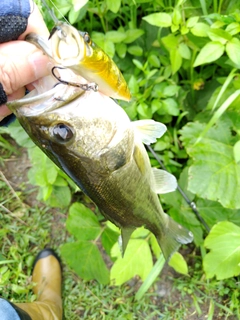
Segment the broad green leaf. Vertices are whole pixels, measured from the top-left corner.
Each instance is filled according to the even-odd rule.
[[[226,45],[226,50],[227,54],[230,59],[231,60],[235,63],[238,68],[240,67],[240,58],[239,54],[240,50],[240,41],[236,38],[235,37],[230,40],[232,41],[228,41]]]
[[[91,242],[85,241],[78,241],[76,242],[63,244],[60,248],[61,256],[67,263],[72,270],[85,280],[89,280],[96,279],[99,283],[104,284],[109,284],[109,272],[96,245]]]
[[[151,109],[146,103],[142,102],[138,104],[137,110],[139,114],[141,119],[151,119],[152,117],[152,113]]]
[[[179,111],[180,113],[177,102],[172,98],[168,98],[163,100],[162,101],[162,106],[166,112],[170,115],[176,116],[179,115]]]
[[[18,120],[16,120],[9,125],[9,127],[5,128],[8,133],[17,143],[19,145],[23,147],[28,148],[34,147],[36,150],[37,148],[30,138],[19,123]]]
[[[124,32],[117,31],[111,30],[113,31],[108,31],[106,34],[106,39],[113,42],[114,43],[121,43],[126,37],[126,33]]]
[[[178,46],[178,39],[175,35],[171,34],[170,34],[167,36],[162,38],[161,40],[164,45],[167,49],[168,51],[175,50]]]
[[[188,153],[192,159],[192,164],[189,170],[189,182],[188,189],[202,198],[220,202],[224,207],[234,209],[240,208],[240,164],[236,164],[233,153],[233,147],[229,143],[229,129],[225,123],[226,122],[220,122],[218,126],[212,127],[201,140],[199,143],[194,144],[206,125],[197,122],[195,123],[188,123],[181,131],[183,143],[186,147]]]
[[[218,41],[223,44],[227,43],[226,42],[231,40],[232,38],[232,37],[229,33],[222,29],[213,29],[211,28],[208,32],[208,34],[209,38],[213,41]]]
[[[206,238],[204,242],[205,247],[211,251],[206,254],[203,261],[203,265],[207,278],[211,278],[215,276],[219,280],[228,278],[240,275],[240,228],[233,223],[224,221],[225,222],[220,222],[213,227],[209,234]]]
[[[181,24],[182,20],[182,13],[179,8],[180,7],[175,7],[173,11],[172,18],[172,23],[177,26],[180,24]]]
[[[159,68],[160,66],[160,61],[158,56],[154,54],[150,54],[152,55],[148,56],[148,60],[150,64],[154,67]]]
[[[239,33],[240,31],[240,24],[237,22],[233,22],[229,24],[226,28],[226,30],[229,34],[234,35]]]
[[[121,0],[106,0],[107,6],[108,9],[114,13],[117,13],[118,12],[121,5]]]
[[[200,51],[195,61],[194,66],[195,67],[203,64],[208,63],[215,61],[223,55],[225,48],[223,44],[219,42],[215,41],[217,42],[210,42],[205,45]]]
[[[199,19],[199,17],[197,16],[193,17],[191,17],[187,20],[186,25],[187,28],[191,28],[195,26]]]
[[[112,256],[117,258],[110,271],[110,279],[112,284],[116,285],[120,285],[137,275],[141,277],[142,280],[145,280],[151,270],[152,266],[153,266],[152,257],[149,245],[146,240],[138,239],[130,239],[126,250],[123,259],[119,247],[117,243],[113,246],[112,251]]]
[[[179,70],[182,65],[182,58],[178,50],[179,49],[174,49],[176,50],[171,50],[170,53],[170,62],[171,60],[172,73],[174,74]]]
[[[131,93],[133,94],[137,94],[139,91],[139,87],[137,79],[132,75],[128,83],[129,88]]]
[[[179,252],[175,252],[170,259],[169,263],[168,261],[169,266],[171,266],[177,272],[186,275],[188,274],[188,267],[186,262],[184,258]]]
[[[54,184],[55,181],[57,177],[59,169],[58,171],[58,169],[53,163],[51,160],[47,159],[46,160],[46,164],[45,168],[46,172],[46,177],[49,184]]]
[[[171,97],[175,95],[179,92],[180,86],[178,86],[174,84],[175,85],[170,85],[165,87],[163,91],[163,95],[167,97]]]
[[[88,0],[72,0],[72,3],[74,7],[74,11],[78,11],[84,6],[87,4]]]
[[[115,49],[119,57],[123,59],[124,58],[125,58],[127,51],[127,45],[124,43],[117,43],[115,47]]]
[[[196,23],[191,29],[191,33],[196,36],[199,37],[206,37],[208,36],[208,32],[210,29],[209,25],[205,24],[207,23],[198,22],[200,23]]]
[[[119,235],[118,233],[114,231],[109,228],[105,228],[102,234],[101,233],[101,238],[102,244],[108,255],[110,256],[111,249],[113,245],[117,242]]]
[[[161,253],[161,249],[155,236],[153,236],[155,235],[151,233],[150,236],[150,242],[151,248],[156,258],[159,258]]]
[[[126,32],[126,37],[124,41],[123,42],[127,44],[131,43],[133,42],[145,33],[144,30],[140,29],[128,29]]]
[[[93,212],[82,204],[80,203],[75,203],[70,207],[69,212],[69,214],[66,222],[66,226],[67,230],[79,240],[94,240],[100,234],[101,228],[97,218]]]
[[[69,206],[69,205],[71,201],[71,196],[72,198],[71,192],[68,186],[64,186],[62,187],[53,185],[52,190],[51,196],[48,198],[47,203],[48,204],[53,207],[65,208],[65,207]]]
[[[179,54],[180,54],[182,58],[189,60],[191,59],[191,51],[188,46],[184,43],[180,43],[178,47]]]
[[[142,47],[138,46],[129,46],[127,50],[129,54],[130,53],[132,55],[138,56],[142,56],[143,52],[143,51]]]
[[[233,151],[235,162],[238,163],[240,162],[240,140],[238,141],[237,141],[233,147]]]
[[[212,201],[204,199],[199,199],[196,203],[198,209],[200,214],[206,222],[210,228],[218,222],[223,221],[229,221],[236,224],[240,226],[240,209],[228,209],[223,207],[220,203],[216,201]]]
[[[159,27],[170,27],[172,23],[172,18],[170,14],[166,13],[159,12],[161,13],[154,13],[144,17],[142,19],[146,21],[150,24]]]

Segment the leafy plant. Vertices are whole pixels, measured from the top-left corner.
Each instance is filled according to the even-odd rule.
[[[204,271],[209,279],[215,277],[222,279],[239,275],[238,232],[240,224],[239,215],[240,206],[239,197],[240,144],[239,77],[240,16],[237,1],[179,1],[173,2],[146,0],[126,1],[90,0],[80,2],[71,0],[67,1],[54,1],[56,14],[59,19],[64,15],[76,28],[88,31],[94,41],[112,57],[123,72],[132,93],[131,103],[119,102],[132,120],[150,118],[167,124],[168,132],[153,147],[168,170],[175,174],[181,187],[198,209],[212,231],[208,234],[178,191],[161,197],[165,210],[177,221],[193,231],[195,247],[200,248]],[[140,293],[136,296],[140,298],[153,282],[163,266],[160,250],[153,237],[148,231],[141,229],[136,231],[129,243],[129,251],[123,259],[116,243],[118,231],[94,216],[91,211],[79,204],[74,204],[70,209],[67,227],[71,235],[61,250],[63,256],[71,267],[82,277],[86,279],[97,278],[98,282],[120,284],[137,274],[144,280]],[[33,162],[41,158],[44,166],[38,169],[36,165],[31,169],[31,182],[41,186],[41,199],[48,200],[49,204],[67,206],[70,202],[70,192],[76,191],[70,180],[31,147],[30,156]],[[169,263],[177,270],[184,274],[188,272],[186,263],[177,253]],[[112,260],[109,274],[98,247],[99,241]],[[227,248],[236,253],[229,256],[229,272],[226,268],[224,259]],[[48,11],[43,7],[45,19],[51,27]],[[160,165],[150,153],[151,162],[154,167]],[[90,257],[85,266],[79,252],[85,257]],[[216,256],[220,257],[215,270],[209,267],[215,264]],[[62,191],[68,195],[61,204]],[[235,241],[230,245],[228,238],[234,236]],[[216,247],[220,238],[225,245]],[[132,259],[132,253],[142,251]],[[144,268],[138,267],[146,263]]]

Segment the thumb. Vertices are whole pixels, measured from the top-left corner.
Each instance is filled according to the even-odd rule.
[[[6,43],[0,45],[0,81],[7,95],[11,94],[30,83],[36,80],[49,74],[48,66],[49,64],[49,58],[45,55],[33,45],[27,42],[23,41],[13,41]]]

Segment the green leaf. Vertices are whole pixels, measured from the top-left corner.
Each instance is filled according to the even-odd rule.
[[[96,279],[99,283],[104,284],[109,284],[109,272],[96,245],[90,242],[86,241],[77,241],[79,242],[69,243],[63,244],[60,249],[61,255],[66,262],[69,266],[75,272],[82,278],[85,280],[89,280]]]
[[[240,31],[240,24],[237,22],[233,22],[229,24],[226,28],[226,30],[229,34],[234,35],[239,33]]]
[[[194,144],[206,126],[204,124],[196,122],[187,124],[181,131],[183,143],[186,147],[188,153],[192,159],[192,164],[189,170],[189,182],[188,189],[202,198],[220,202],[224,207],[234,209],[240,208],[240,164],[236,164],[233,154],[233,146],[229,145],[230,129],[227,123],[223,122],[218,124],[218,126],[212,127],[201,140],[199,143]]]
[[[101,228],[97,218],[93,212],[82,204],[80,203],[74,203],[70,208],[68,217],[66,223],[67,230],[79,240],[94,240],[100,234]]]
[[[230,59],[231,60],[235,63],[238,68],[240,67],[240,58],[239,54],[240,50],[240,42],[237,38],[233,37],[226,45],[226,50],[227,54]]]
[[[123,42],[127,44],[131,43],[133,42],[145,33],[144,30],[140,29],[128,29],[126,32],[126,37],[124,41]]]
[[[12,122],[6,129],[10,135],[17,143],[17,144],[26,148],[30,148],[33,147],[37,148],[25,131],[23,129],[19,123],[17,119],[16,121]]]
[[[180,54],[182,58],[189,60],[191,59],[191,51],[188,46],[184,43],[180,43],[178,48],[179,54]]]
[[[132,55],[138,56],[142,56],[143,52],[143,51],[142,47],[138,46],[129,46],[127,50],[129,54],[130,53]]]
[[[176,50],[171,50],[170,53],[170,58],[172,70],[172,73],[175,74],[180,68],[182,64],[182,58],[178,50],[179,49],[174,49]]]
[[[111,250],[111,249],[116,242],[117,242],[119,235],[119,234],[109,228],[105,228],[101,236],[101,238],[102,244],[108,255],[110,256]]]
[[[87,4],[88,0],[72,0],[72,3],[74,7],[74,11],[78,11],[84,6]]]
[[[70,204],[71,200],[71,192],[68,186],[64,186],[62,187],[53,185],[51,196],[48,198],[47,203],[48,204],[53,207],[65,208],[66,207]]]
[[[213,41],[218,41],[223,44],[227,43],[226,42],[231,40],[232,38],[232,37],[229,33],[222,29],[213,29],[211,28],[208,32],[208,34],[209,38]]]
[[[172,24],[172,18],[170,14],[166,13],[159,12],[161,13],[154,13],[144,17],[142,19],[146,21],[150,24],[159,27],[170,27]]]
[[[216,201],[212,201],[204,199],[199,199],[196,203],[198,209],[200,214],[206,222],[210,228],[218,222],[223,221],[229,221],[236,224],[240,226],[240,210],[224,208],[220,203]]]
[[[127,45],[124,43],[117,43],[115,47],[115,49],[119,57],[123,59],[124,58],[125,58],[127,51]]]
[[[108,9],[114,13],[117,13],[119,11],[121,4],[121,0],[106,0],[107,6]]]
[[[167,35],[167,36],[162,38],[161,40],[163,44],[166,48],[168,51],[175,50],[178,46],[178,39],[175,35],[171,34]]]
[[[115,31],[111,30],[113,31],[108,31],[106,34],[106,39],[113,42],[114,43],[120,43],[124,40],[126,39],[126,34],[125,32]]]
[[[169,262],[168,261],[169,266],[171,266],[177,272],[186,275],[188,274],[188,267],[186,262],[184,258],[179,252],[175,252],[172,256]]]
[[[208,36],[208,32],[210,29],[209,25],[205,24],[207,23],[198,22],[200,23],[196,23],[191,29],[191,33],[196,36],[199,37],[206,37]]]
[[[162,105],[165,111],[170,115],[176,116],[179,115],[179,110],[177,102],[172,98],[169,98],[162,100]]]
[[[141,277],[142,280],[145,280],[151,270],[153,265],[151,251],[148,242],[144,240],[140,239],[130,239],[126,250],[123,259],[117,242],[113,247],[111,252],[113,257],[118,257],[111,269],[110,274],[111,283],[115,285],[120,285],[137,275]]]
[[[138,104],[137,110],[139,114],[141,119],[151,119],[152,117],[152,113],[151,109],[146,103],[142,102]]]
[[[148,62],[154,67],[159,68],[160,66],[160,61],[158,56],[154,54],[152,54],[148,56]]]
[[[219,42],[209,42],[202,48],[197,57],[194,64],[194,67],[207,63],[209,63],[215,61],[223,55],[225,48],[223,44]]]
[[[195,26],[199,19],[199,17],[197,16],[193,17],[191,17],[187,20],[186,25],[187,28],[191,28]]]
[[[238,141],[237,141],[233,147],[233,152],[234,158],[236,163],[239,163],[240,161],[240,140]]]
[[[220,280],[240,275],[240,228],[232,223],[224,221],[226,222],[220,222],[213,227],[209,234],[206,238],[204,244],[206,248],[210,249],[210,252],[206,254],[203,261],[203,265],[207,278],[211,278],[215,276],[219,280]]]

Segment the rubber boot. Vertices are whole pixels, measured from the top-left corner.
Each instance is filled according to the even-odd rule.
[[[37,301],[30,303],[21,303],[15,304],[17,313],[19,314],[20,319],[28,319],[27,317],[21,314],[22,309],[28,314],[32,320],[62,320],[62,309],[61,288],[62,276],[60,263],[58,258],[52,249],[43,249],[38,255],[35,260],[33,271],[32,281],[37,285],[33,288],[33,292],[37,295]]]

